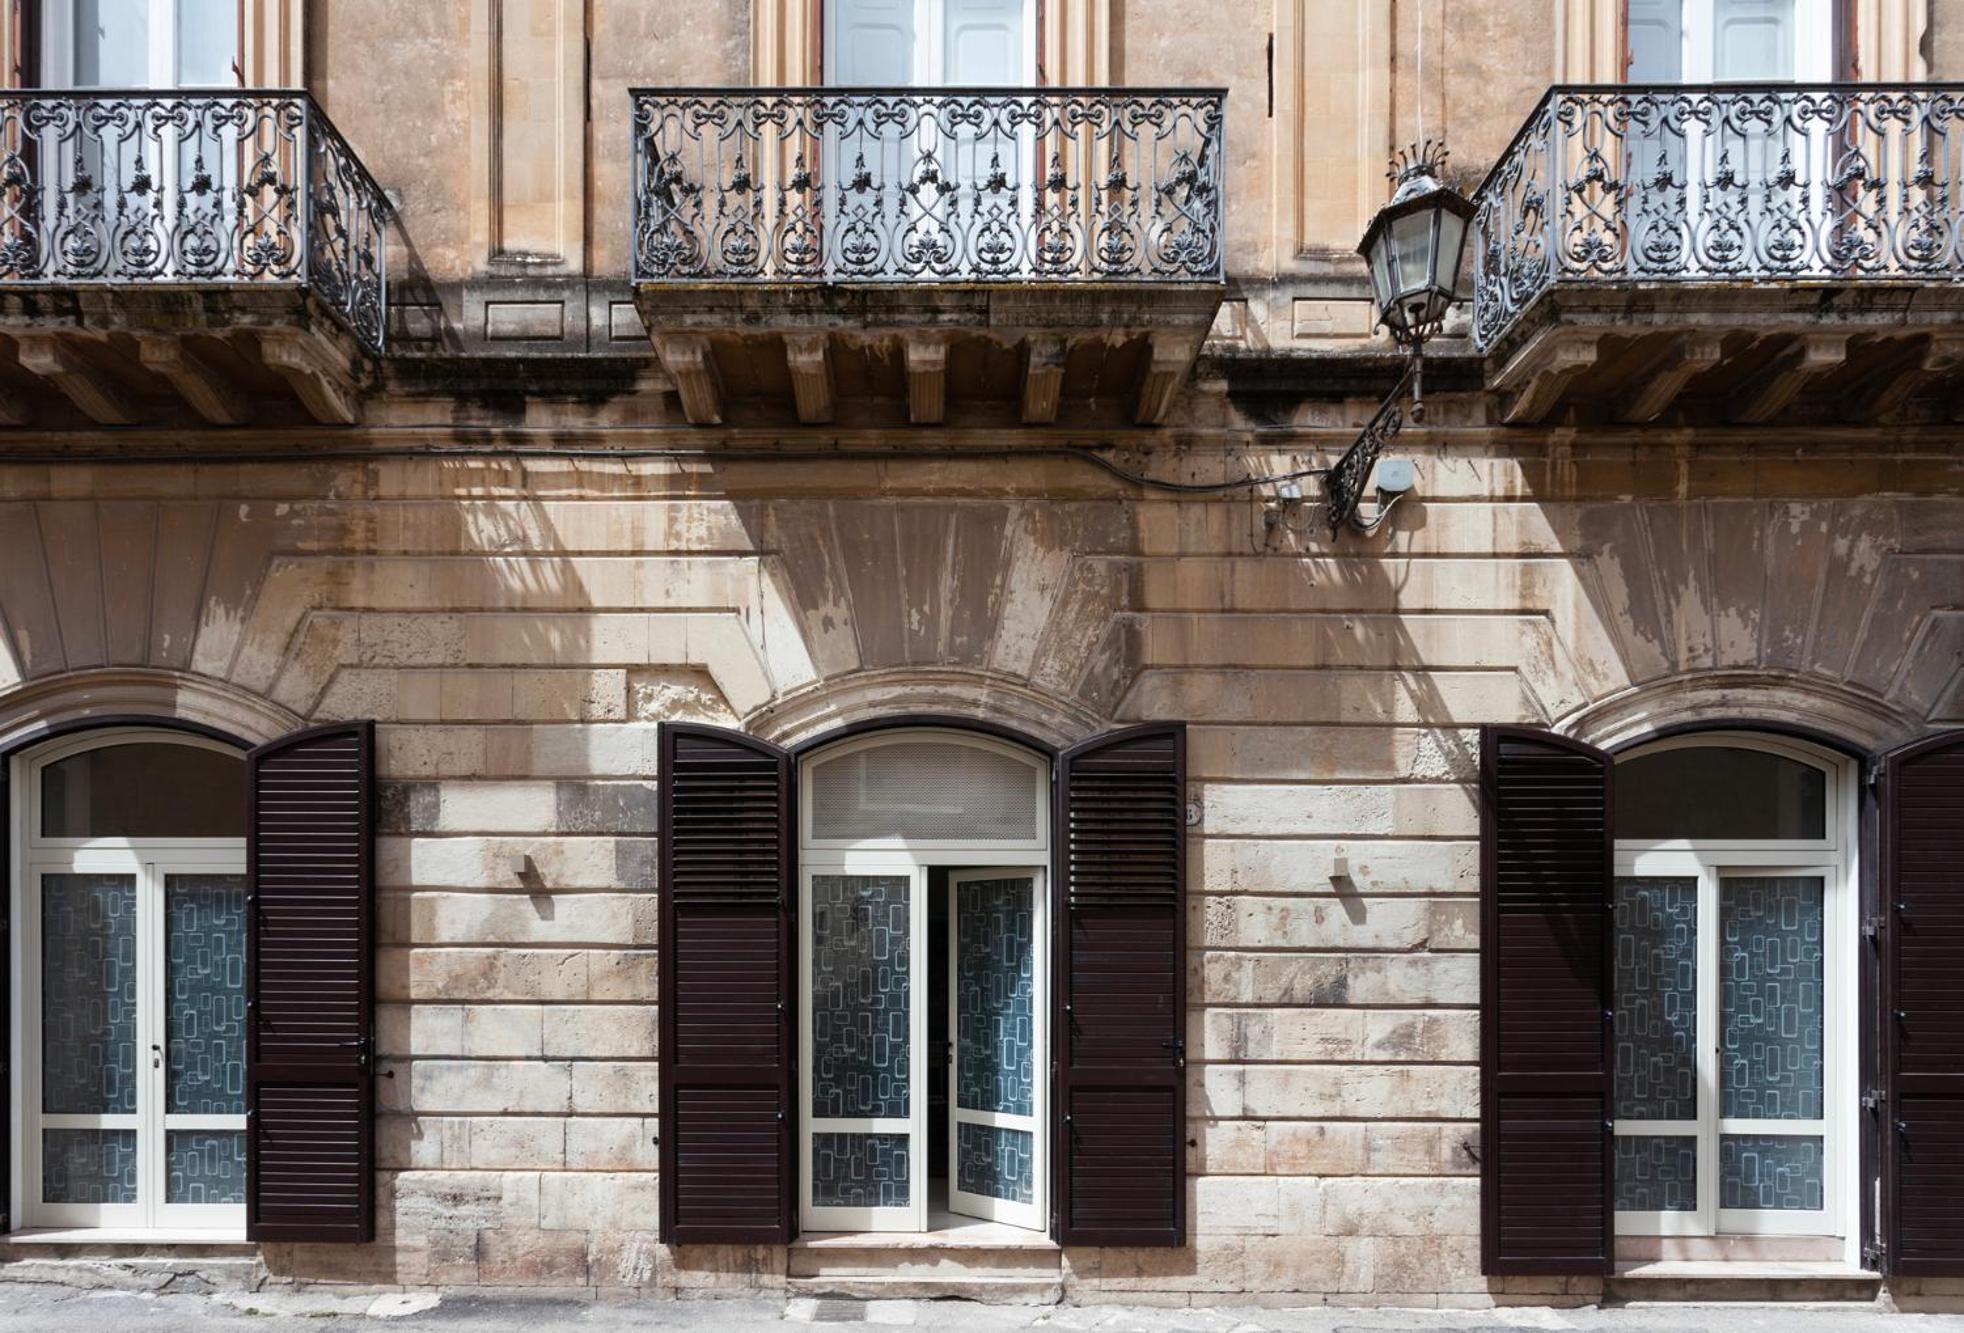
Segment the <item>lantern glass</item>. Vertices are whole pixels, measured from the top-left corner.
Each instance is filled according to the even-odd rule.
[[[1428,177],[1410,182],[1373,223],[1361,248],[1367,260],[1381,320],[1399,343],[1416,343],[1434,334],[1453,301],[1460,274],[1465,234],[1473,207],[1461,196]]]

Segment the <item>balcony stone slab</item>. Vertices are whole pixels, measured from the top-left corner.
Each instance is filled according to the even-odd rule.
[[[636,305],[692,423],[729,425],[735,412],[762,413],[759,425],[776,421],[940,424],[952,420],[1113,425],[1160,423],[1187,377],[1225,292],[1213,283],[1091,284],[731,284],[662,282],[637,285]]]

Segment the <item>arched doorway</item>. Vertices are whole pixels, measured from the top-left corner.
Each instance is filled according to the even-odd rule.
[[[976,1222],[1003,1223],[1038,1231],[1047,1228],[1048,941],[1050,926],[1050,762],[1046,756],[1000,739],[948,729],[908,728],[850,738],[805,754],[800,765],[798,917],[800,1223],[812,1231],[927,1231]]]
[[[15,1226],[244,1232],[246,1217],[246,762],[242,750],[219,740],[175,730],[133,726],[85,731],[22,751],[11,759],[11,964],[19,984],[10,1040],[18,1079],[13,1109]]]
[[[1705,1258],[1748,1253],[1764,1259],[1840,1260],[1857,1234],[1859,1171],[1856,1125],[1859,772],[1855,760],[1806,742],[1752,732],[1714,731],[1681,735],[1624,750],[1615,765],[1615,1199],[1618,1254],[1626,1258]]]

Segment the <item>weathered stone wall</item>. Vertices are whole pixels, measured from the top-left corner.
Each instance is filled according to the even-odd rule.
[[[1421,484],[1381,537],[1331,540],[1302,507],[1272,529],[1264,497],[1183,498],[1136,490],[1070,458],[857,462],[456,458],[77,466],[0,464],[0,733],[146,688],[257,735],[288,721],[377,717],[384,805],[379,853],[380,1240],[369,1247],[270,1247],[272,1270],[301,1277],[593,1288],[769,1285],[783,1280],[782,1251],[667,1251],[655,1243],[655,722],[684,716],[790,737],[897,706],[1003,717],[1061,739],[1137,719],[1185,719],[1200,826],[1192,843],[1191,1244],[1185,1251],[1078,1251],[1066,1256],[1073,1293],[1305,1293],[1345,1300],[1482,1302],[1564,1284],[1489,1284],[1477,1274],[1476,724],[1515,721],[1629,729],[1690,716],[1808,714],[1872,744],[1963,719],[1964,461],[1952,443],[1849,435],[1637,439],[1450,427],[1463,411],[1442,400],[1430,437],[1408,437]],[[1268,467],[1325,442],[1199,431],[1127,454],[1141,471],[1193,479]]]

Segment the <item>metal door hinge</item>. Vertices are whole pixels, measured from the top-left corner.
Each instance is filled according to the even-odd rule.
[[[1886,1101],[1887,1096],[1886,1089],[1872,1088],[1862,1092],[1860,1103],[1862,1109],[1872,1112],[1878,1111]]]
[[[1874,914],[1865,917],[1862,922],[1861,931],[1863,939],[1873,941],[1879,939],[1887,929],[1887,917],[1882,914]]]
[[[1862,1263],[1870,1272],[1881,1272],[1886,1259],[1887,1250],[1885,1244],[1879,1241],[1866,1244],[1862,1250]]]

